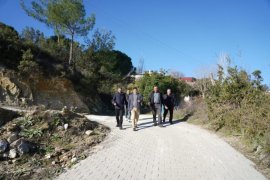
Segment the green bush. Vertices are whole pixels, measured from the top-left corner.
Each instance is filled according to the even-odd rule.
[[[31,51],[31,49],[27,49],[29,50],[23,51],[22,60],[21,62],[20,60],[20,63],[18,67],[19,71],[21,74],[22,75],[26,76],[30,76],[34,75],[39,72],[39,67],[37,63],[35,62],[33,57],[34,57]]]
[[[219,77],[215,84],[209,88],[206,97],[208,112],[209,122],[216,131],[222,128],[226,128],[231,133],[240,135],[245,138],[249,143],[261,145],[265,150],[270,142],[268,135],[270,131],[270,95],[263,87],[262,83],[262,78],[260,75],[260,71],[256,71],[250,75],[245,70],[240,70],[236,67],[229,67],[228,70],[227,76],[224,78]],[[223,71],[219,76],[224,76]]]
[[[143,95],[145,104],[148,100],[149,95],[153,90],[153,88],[156,84],[159,88],[160,92],[165,93],[168,88],[170,88],[175,95],[178,100],[179,100],[181,96],[186,95],[190,94],[189,93],[192,89],[189,85],[184,82],[180,81],[177,79],[170,76],[167,76],[161,73],[160,73],[155,72],[150,74],[146,73],[141,79],[137,80],[133,86],[137,86],[141,94]]]

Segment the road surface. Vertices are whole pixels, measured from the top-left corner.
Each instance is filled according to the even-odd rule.
[[[102,143],[94,148],[94,153],[86,159],[82,161],[58,177],[59,180],[105,180],[109,179],[116,180],[129,180],[136,179],[141,180],[145,179],[160,180],[196,180],[200,179],[211,180],[261,180],[266,178],[253,167],[253,163],[217,136],[197,126],[192,125],[185,122],[177,121],[172,125],[166,124],[166,128],[154,127],[149,115],[140,115],[139,130],[135,132],[132,132],[131,123],[124,122],[124,130],[120,130],[115,127],[115,118],[107,116],[96,116],[90,115],[86,117],[111,127],[112,131]]]

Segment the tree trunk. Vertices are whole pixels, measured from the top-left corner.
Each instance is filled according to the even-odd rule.
[[[74,34],[72,34],[71,37],[70,47],[69,60],[69,64],[70,66],[73,62],[72,63],[73,59],[73,44]]]

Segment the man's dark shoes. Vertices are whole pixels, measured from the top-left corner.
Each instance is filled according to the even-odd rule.
[[[165,120],[163,120],[163,123],[165,123]]]
[[[119,124],[117,124],[116,127],[119,127]]]
[[[123,127],[121,126],[118,127],[120,128],[118,129],[123,130]]]
[[[157,123],[154,123],[154,126],[157,126]]]
[[[171,120],[170,122],[171,126],[173,123]]]
[[[133,131],[136,131],[136,128],[133,128]]]

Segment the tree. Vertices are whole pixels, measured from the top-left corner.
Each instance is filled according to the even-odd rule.
[[[115,37],[112,33],[112,31],[108,31],[103,29],[102,30],[98,29],[94,32],[92,40],[88,41],[88,43],[89,47],[93,49],[95,52],[100,51],[110,51],[114,49],[115,43]]]
[[[41,39],[44,40],[45,38],[43,33],[38,30],[36,30],[32,27],[28,27],[24,28],[21,34],[21,38],[22,38],[24,42],[31,43],[32,43],[40,47],[40,46],[39,42],[40,44]]]
[[[73,52],[74,38],[76,35],[81,36],[86,36],[93,27],[95,22],[95,16],[91,15],[90,17],[86,17],[85,9],[82,0],[39,0],[38,2],[34,1],[31,2],[31,7],[27,8],[23,0],[21,0],[21,5],[28,15],[33,17],[38,20],[53,28],[59,36],[59,32],[63,34],[69,35],[71,38],[69,55],[69,59],[68,61],[70,65],[73,63]]]
[[[27,49],[29,50],[23,51],[22,60],[19,65],[18,68],[21,74],[22,75],[31,77],[32,76],[36,73],[37,73],[39,68],[37,63],[34,61],[34,57],[31,51],[31,49]]]

